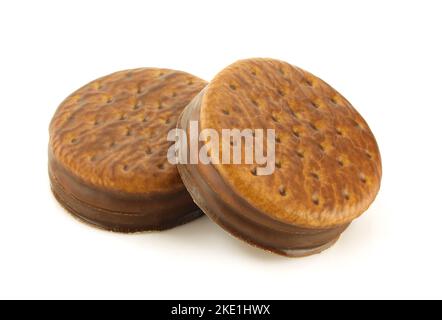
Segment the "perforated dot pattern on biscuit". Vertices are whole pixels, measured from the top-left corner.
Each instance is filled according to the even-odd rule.
[[[366,122],[349,102],[340,94],[324,81],[301,69],[284,62],[270,59],[250,59],[237,62],[220,72],[208,86],[202,102],[200,114],[202,128],[213,128],[217,130],[233,128],[244,129],[275,129],[276,137],[276,161],[274,174],[267,176],[257,176],[256,164],[235,166],[221,164],[215,165],[219,173],[240,196],[263,212],[282,221],[305,227],[330,227],[348,223],[366,210],[375,197],[379,189],[381,177],[381,161],[376,141]],[[240,117],[232,113],[233,108],[240,111]]]
[[[204,88],[206,82],[187,73],[165,69],[144,68],[118,72],[94,81],[70,95],[59,107],[52,120],[50,127],[50,147],[55,159],[73,174],[97,187],[140,194],[151,192],[166,191],[183,188],[176,167],[167,165],[166,152],[170,143],[166,140],[168,131],[175,127],[178,116],[191,99]]]

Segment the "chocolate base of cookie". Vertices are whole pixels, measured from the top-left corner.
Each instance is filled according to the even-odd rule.
[[[251,220],[230,208],[228,204],[223,202],[200,180],[201,176],[193,170],[189,170],[188,166],[179,166],[179,171],[185,185],[187,186],[195,201],[204,212],[210,218],[225,230],[235,237],[255,247],[284,256],[296,258],[318,254],[334,245],[338,240],[342,232],[346,229],[348,225],[336,229],[324,230],[312,230],[310,231],[298,229],[295,233],[290,233],[278,230],[274,230]],[[197,185],[201,187],[194,187]]]
[[[111,211],[93,207],[84,203],[65,192],[56,181],[55,177],[50,177],[51,189],[57,201],[71,214],[76,218],[94,227],[108,231],[123,233],[132,233],[150,231],[161,231],[173,228],[190,222],[202,216],[202,212],[198,209],[190,212],[173,221],[167,222],[160,225],[150,223],[148,215],[137,215]]]
[[[80,220],[98,228],[110,231],[125,233],[131,233],[147,231],[158,231],[170,229],[184,224],[200,217],[202,213],[192,200],[185,190],[167,195],[154,195],[150,196],[114,194],[88,187],[61,168],[59,164],[50,156],[49,169],[49,176],[52,191],[56,199],[67,211]]]

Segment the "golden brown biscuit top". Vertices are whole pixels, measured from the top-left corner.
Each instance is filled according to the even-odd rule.
[[[373,201],[380,187],[381,173],[381,160],[376,141],[366,122],[345,98],[322,80],[303,70],[284,62],[270,59],[250,59],[237,62],[220,72],[208,86],[202,101],[200,114],[201,128],[214,128],[221,136],[221,129],[237,128],[241,129],[276,129],[276,168],[274,174],[266,176],[256,176],[256,165],[214,165],[220,175],[237,194],[258,209],[278,220],[299,226],[315,228],[330,227],[347,223],[362,214]]]
[[[197,93],[205,86],[206,82],[192,75],[182,72],[164,69],[146,68],[118,72],[91,82],[68,97],[59,107],[54,116],[50,126],[50,148],[55,159],[73,174],[88,183],[100,188],[138,194],[174,191],[183,187],[176,168],[167,161],[167,151],[172,142],[167,142],[167,133],[176,126],[177,119],[184,108]]]

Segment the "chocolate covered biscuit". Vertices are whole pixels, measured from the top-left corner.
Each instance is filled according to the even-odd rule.
[[[168,131],[176,126],[178,116],[191,99],[206,85],[205,81],[187,73],[165,69],[146,68],[118,72],[99,79],[92,82],[70,95],[59,107],[54,116],[50,125],[49,160],[49,173],[53,193],[61,204],[75,216],[96,226],[113,231],[126,232],[167,229],[195,219],[201,214],[183,185],[176,168],[167,161],[166,154],[170,143],[166,139]]]
[[[233,235],[253,245],[280,254],[290,256],[305,256],[320,252],[335,243],[343,231],[370,206],[379,191],[381,178],[381,158],[375,138],[365,120],[344,97],[324,81],[304,70],[281,61],[270,59],[249,59],[236,62],[219,73],[199,95],[185,109],[178,123],[178,127],[188,132],[191,121],[198,121],[200,132],[206,129],[214,129],[221,135],[222,129],[273,129],[275,133],[275,170],[272,174],[259,175],[260,164],[232,164],[218,163],[204,164],[180,163],[178,167],[186,187],[200,208],[217,223]],[[221,145],[219,150],[210,150],[209,154],[222,154]],[[200,141],[198,146],[203,147],[206,142]]]

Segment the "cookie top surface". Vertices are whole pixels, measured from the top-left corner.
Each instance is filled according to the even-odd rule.
[[[107,190],[139,194],[171,192],[184,188],[176,168],[167,161],[167,151],[172,142],[167,142],[167,133],[176,126],[176,122],[181,112],[194,96],[205,87],[206,82],[192,75],[183,72],[164,69],[144,68],[140,69],[122,71],[97,79],[70,95],[58,108],[50,125],[50,149],[55,159],[72,174],[90,185]]]
[[[380,187],[381,173],[381,158],[375,138],[363,118],[344,97],[322,80],[303,70],[281,61],[269,59],[250,59],[236,62],[220,72],[208,86],[202,100],[200,115],[201,129],[210,128],[217,130],[220,135],[222,129],[275,129],[276,139],[276,169],[272,175],[256,176],[256,165],[213,164],[223,179],[238,195],[256,208],[275,219],[287,223],[299,226],[315,228],[326,228],[348,223],[365,211],[374,199]]]

